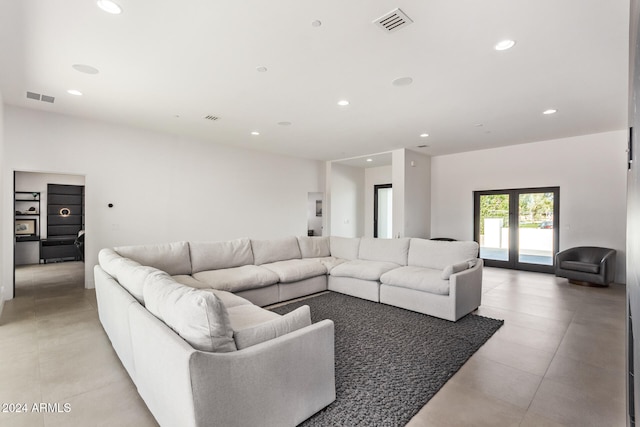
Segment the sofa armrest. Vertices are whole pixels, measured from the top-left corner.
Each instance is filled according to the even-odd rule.
[[[605,253],[600,262],[600,273],[604,280],[606,284],[613,282],[615,279],[615,270],[616,254],[616,250],[611,249]]]
[[[334,329],[333,320],[324,320],[309,326],[266,342],[232,353],[215,353],[197,352],[193,354],[190,361],[192,385],[195,405],[196,425],[236,425],[295,426],[335,400]]]
[[[131,336],[136,372],[135,382],[138,392],[160,425],[193,427],[197,426],[194,408],[189,365],[192,355],[197,351],[162,322],[140,305],[129,306],[129,313]]]
[[[483,259],[478,259],[476,265],[469,269],[450,275],[450,296],[455,302],[455,320],[456,320],[476,309],[481,303],[482,287]]]
[[[212,353],[195,350],[168,327],[139,305],[130,308],[130,315],[134,358],[136,365],[136,385],[140,394],[160,425],[176,425],[193,427],[215,425],[246,425],[279,426],[296,425],[335,400],[334,343],[334,323],[327,319],[269,341],[238,351],[227,353]]]

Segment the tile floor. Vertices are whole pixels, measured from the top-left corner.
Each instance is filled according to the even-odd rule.
[[[408,426],[625,426],[625,420],[625,288],[619,285],[601,289],[575,286],[551,275],[485,268],[482,303],[478,314],[504,319],[505,324],[463,367],[410,422]],[[83,265],[79,263],[62,263],[23,268],[17,271],[18,297],[7,302],[0,318],[0,403],[28,403],[30,411],[33,403],[59,403],[59,412],[0,413],[0,426],[157,426],[122,367],[98,321],[94,291],[82,288]]]

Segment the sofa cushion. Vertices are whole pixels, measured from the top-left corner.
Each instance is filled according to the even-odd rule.
[[[330,274],[337,277],[350,277],[364,280],[377,281],[380,279],[381,275],[391,270],[401,267],[400,265],[394,263],[381,261],[354,260],[345,262],[333,268]]]
[[[106,272],[117,280],[117,275],[120,268],[119,264],[124,258],[119,254],[112,249],[108,248],[103,248],[105,249],[100,250],[98,256],[98,260],[100,265]],[[140,264],[132,260],[128,260],[138,265]]]
[[[301,253],[298,244],[298,240],[294,237],[288,237],[283,239],[261,240],[251,240],[251,244],[253,252],[255,265],[260,265],[268,263],[293,259],[301,259]]]
[[[198,289],[208,289],[210,288],[207,284],[196,279],[190,275],[175,275],[171,276],[175,281],[183,285]]]
[[[106,273],[107,273],[120,282],[120,283],[131,295],[135,297],[138,302],[143,303],[143,281],[147,274],[158,270],[151,267],[142,268],[138,269],[138,267],[142,267],[139,263],[128,258],[123,257],[111,249],[106,248],[99,251],[99,263]]]
[[[248,300],[244,298],[227,291],[223,291],[212,289],[206,289],[203,291],[211,292],[215,294],[223,303],[227,309],[238,306],[243,305],[255,305]]]
[[[212,292],[222,301],[226,308],[240,305],[253,304],[246,299],[227,291],[213,289],[205,283],[196,279],[191,276],[183,275],[179,275],[177,276],[171,276],[175,281],[183,285],[203,290],[203,291]]]
[[[595,264],[586,262],[574,261],[561,261],[560,268],[564,269],[588,273],[598,274],[599,270],[599,264]]]
[[[167,275],[156,275],[145,281],[143,291],[147,309],[171,328],[193,347],[198,350],[216,352],[228,352],[236,350],[235,344],[227,310],[222,302],[212,293],[180,285]]]
[[[473,259],[477,258],[479,245],[473,241],[440,241],[412,238],[409,246],[408,265],[442,270],[449,265],[461,262],[465,260]]]
[[[309,306],[304,305],[291,312],[284,315],[276,319],[234,332],[234,339],[238,350],[252,346],[278,337],[305,327],[311,325],[310,311]]]
[[[449,265],[444,268],[441,273],[441,278],[448,281],[451,275],[465,270],[471,267],[471,263],[467,261]]]
[[[277,283],[279,279],[278,275],[272,271],[262,267],[253,265],[249,265],[239,267],[217,270],[213,270],[196,273],[192,276],[196,279],[207,284],[210,288],[232,292],[236,292],[244,290],[265,287]]]
[[[382,284],[392,286],[407,288],[440,295],[449,295],[450,282],[441,278],[442,270],[411,266],[405,266],[400,268],[392,270],[382,275],[380,280]]]
[[[126,257],[138,262],[142,265],[151,266],[166,272],[170,275],[176,275],[191,274],[191,263],[188,242],[175,242],[165,244],[134,246],[124,246],[114,248],[117,253],[124,257]]]
[[[264,264],[261,267],[271,270],[278,275],[280,282],[285,283],[293,282],[327,274],[327,269],[323,264],[313,260],[314,259],[292,259],[294,260],[280,261],[272,263]]]
[[[228,308],[229,319],[231,327],[234,332],[249,328],[281,317],[280,315],[252,304],[253,305],[240,305]]]
[[[328,256],[330,257],[310,258],[308,259],[313,261],[321,263],[326,269],[327,273],[330,273],[332,269],[336,266],[348,261],[346,259],[333,257],[334,256]]]
[[[144,298],[144,283],[149,277],[158,276],[165,276],[169,277],[164,271],[148,266],[137,265],[130,268],[124,269],[119,273],[118,282],[138,300],[142,305],[146,305]],[[127,259],[125,259],[125,260],[132,261]]]
[[[354,260],[358,259],[358,255],[360,242],[361,238],[349,238],[334,236],[330,236],[330,244],[331,256],[348,260]]]
[[[362,238],[360,242],[359,249],[358,259],[364,260],[393,262],[399,265],[407,265],[407,261],[409,248],[410,238],[392,239],[370,238]]]
[[[330,256],[330,243],[328,237],[319,237],[299,236],[297,238],[301,253],[302,258],[311,258],[326,257]]]
[[[214,270],[237,267],[245,265],[250,265],[254,263],[253,253],[250,240],[246,238],[232,240],[221,242],[190,242],[189,244],[192,267],[192,273],[195,273],[208,270]]]

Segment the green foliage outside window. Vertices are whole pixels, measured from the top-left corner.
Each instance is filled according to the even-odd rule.
[[[538,228],[543,221],[553,221],[553,193],[526,193],[519,196],[519,226],[522,228]],[[506,194],[497,194],[493,195],[482,195],[480,198],[480,234],[484,235],[484,219],[489,218],[498,218],[503,219],[503,225],[505,228],[509,227],[509,196]]]

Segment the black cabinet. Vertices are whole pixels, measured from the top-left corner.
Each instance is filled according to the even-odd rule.
[[[84,186],[68,185],[48,184],[47,201],[47,238],[40,241],[40,258],[45,262],[52,260],[65,260],[70,259],[77,260],[82,259],[75,244],[80,231],[84,229]]]

